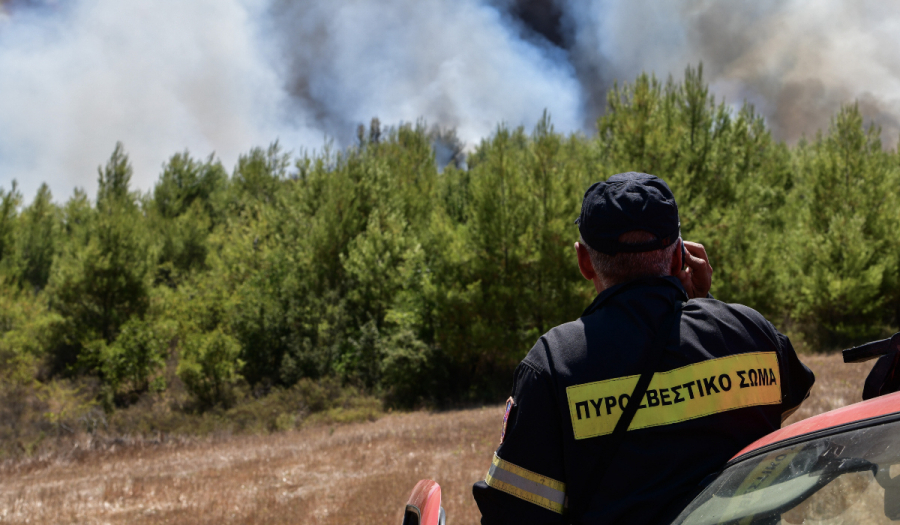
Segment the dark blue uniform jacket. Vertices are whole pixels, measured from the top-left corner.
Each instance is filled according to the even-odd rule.
[[[814,374],[799,360],[789,340],[753,309],[708,298],[688,300],[680,283],[674,276],[633,282],[609,288],[599,295],[579,320],[556,327],[540,338],[517,369],[505,433],[485,480],[474,485],[474,496],[482,513],[482,524],[579,523],[668,523],[699,491],[701,482],[745,446],[780,427],[783,413],[793,410],[805,399],[814,381]],[[654,335],[670,316],[677,315],[652,368],[656,372],[619,449],[609,451],[610,433],[643,370]],[[597,480],[596,464],[605,453],[613,455],[607,471]],[[676,302],[683,301],[683,310],[674,314]],[[587,509],[577,516],[570,509]]]

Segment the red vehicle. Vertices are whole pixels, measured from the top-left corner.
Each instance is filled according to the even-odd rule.
[[[420,480],[416,485],[407,503],[404,516],[403,525],[445,525],[446,518],[444,510],[441,505],[441,490],[439,485],[435,482],[431,480]]]
[[[672,523],[680,525],[749,524],[765,525],[810,523],[823,524],[874,524],[900,521],[900,332],[889,339],[874,342],[844,351],[844,361],[850,363],[879,358],[865,382],[862,402],[818,415],[778,430],[756,441],[735,455]],[[440,504],[440,488],[434,481],[422,480],[417,485],[408,503],[403,525],[444,525],[445,516]]]

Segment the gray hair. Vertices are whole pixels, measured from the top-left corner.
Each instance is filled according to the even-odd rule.
[[[595,250],[587,245],[581,236],[579,241],[587,250],[593,267],[602,282],[607,287],[640,278],[666,276],[671,275],[672,258],[678,243],[673,243],[667,247],[648,252],[620,253],[612,256]],[[635,230],[621,235],[618,240],[624,243],[640,243],[653,241],[658,238],[651,233],[643,230]]]

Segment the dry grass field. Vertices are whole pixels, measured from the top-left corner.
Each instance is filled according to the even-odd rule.
[[[498,441],[502,407],[494,407],[435,413],[422,412],[389,414],[374,422],[318,427],[274,434],[156,442],[136,441],[97,447],[87,438],[73,444],[70,450],[0,465],[0,523],[118,524],[123,523],[203,524],[207,523],[276,524],[338,524],[401,523],[403,505],[417,479],[433,478],[441,484],[449,524],[478,523],[478,513],[471,496],[471,484],[484,475]],[[863,381],[872,363],[844,366],[839,355],[803,357],[818,377],[811,397],[789,422],[858,401]]]

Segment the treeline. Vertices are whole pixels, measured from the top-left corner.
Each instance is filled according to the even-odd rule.
[[[817,351],[874,338],[897,328],[900,312],[898,154],[881,146],[879,129],[866,127],[856,105],[839,110],[827,131],[791,147],[775,141],[751,106],[736,111],[710,95],[699,71],[689,69],[681,83],[644,76],[611,91],[595,137],[559,134],[546,115],[531,132],[501,126],[464,160],[439,167],[433,145],[448,138],[421,125],[361,130],[357,147],[290,156],[276,145],[242,155],[231,173],[215,158],[196,158],[185,152],[170,157],[153,189],[143,194],[131,187],[132,168],[121,144],[100,169],[96,197],[78,190],[60,205],[44,185],[27,206],[16,187],[0,191],[0,388],[7,394],[32,389],[47,407],[66,385],[90,385],[91,397],[109,413],[180,385],[191,399],[181,409],[201,412],[328,379],[403,406],[501,399],[509,389],[512,369],[545,330],[577,317],[594,295],[578,272],[572,246],[583,191],[593,182],[623,171],[645,171],[667,179],[679,202],[684,238],[706,244],[714,271],[713,294],[720,299],[748,304],[767,315],[798,344]],[[8,402],[4,418],[22,417],[12,409]],[[61,417],[57,406],[46,417]]]

